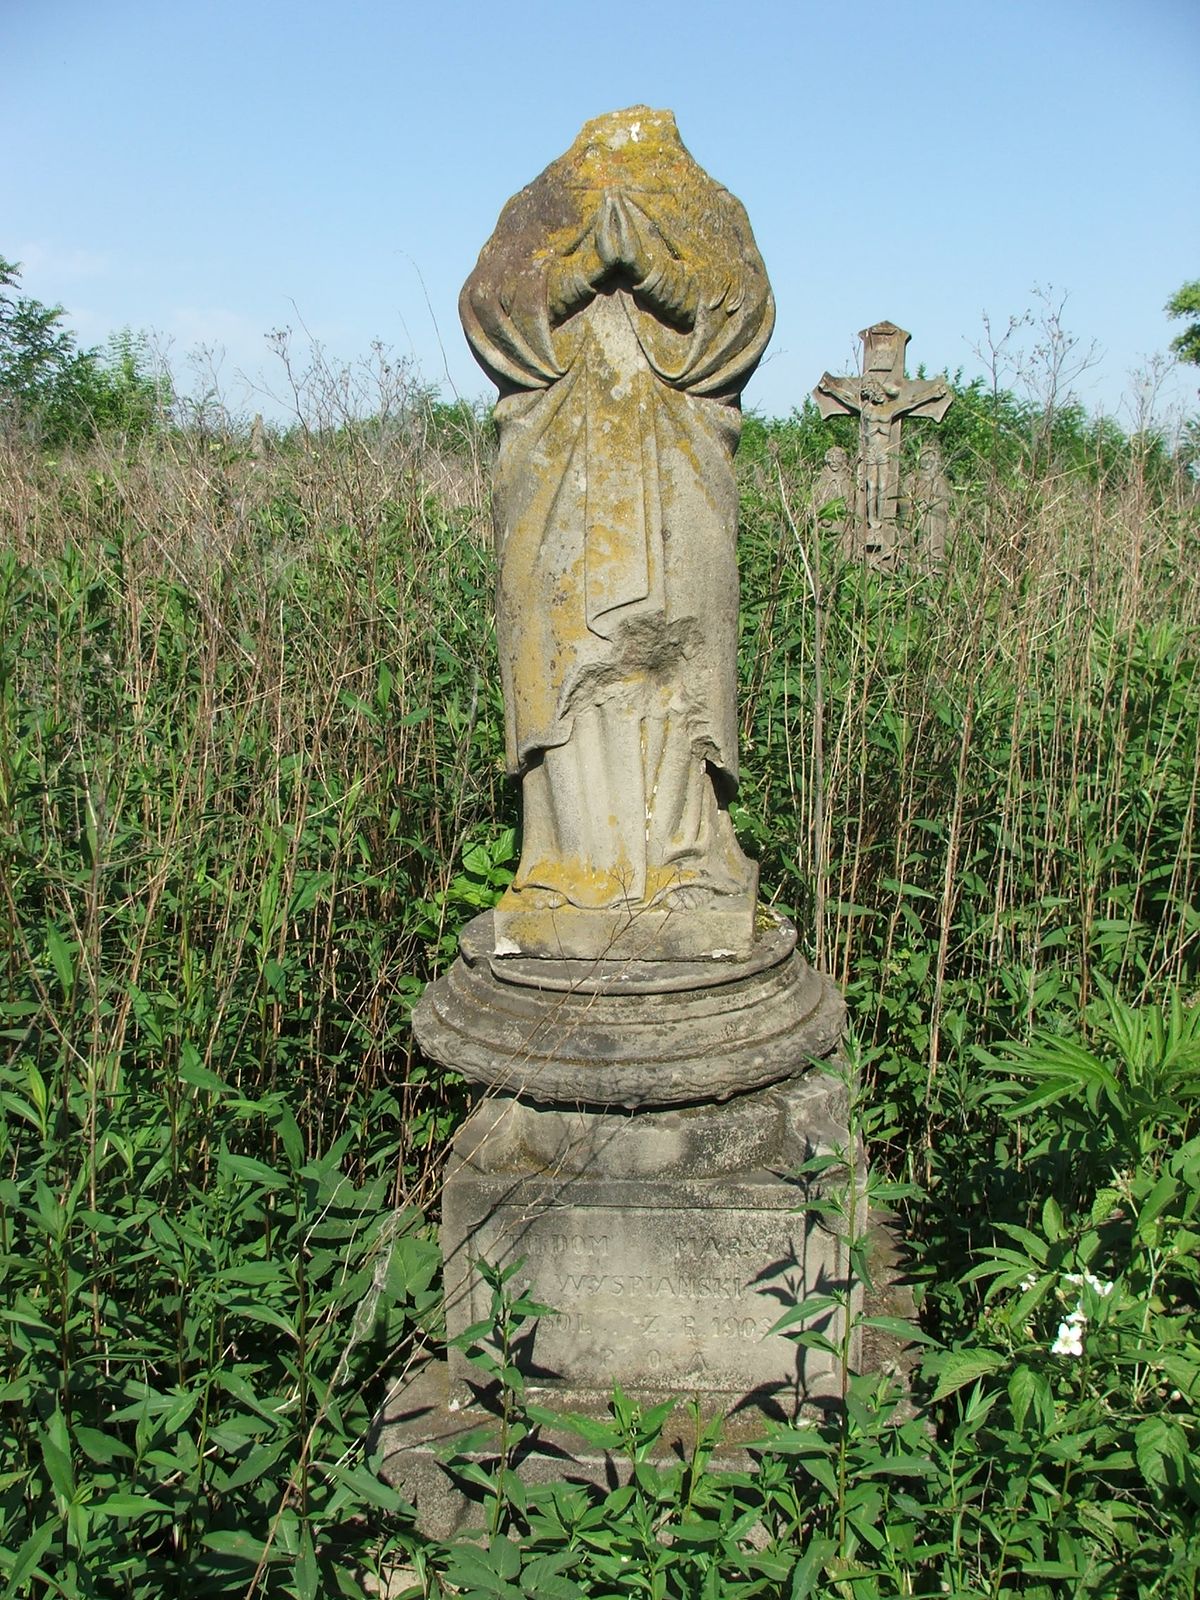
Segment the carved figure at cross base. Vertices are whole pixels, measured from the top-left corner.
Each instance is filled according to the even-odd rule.
[[[860,423],[858,471],[861,487],[856,543],[866,557],[886,566],[895,563],[898,550],[897,525],[900,490],[901,419],[907,416],[941,421],[954,398],[945,379],[911,380],[905,376],[905,350],[912,335],[895,324],[885,320],[859,332],[864,352],[860,376],[834,376],[825,372],[813,392],[821,417],[858,414]]]
[[[857,521],[856,508],[857,495],[854,469],[848,452],[843,447],[833,446],[825,452],[822,468],[814,483],[811,498],[812,511],[815,517],[819,518],[827,531],[838,534],[844,542]]]
[[[926,570],[933,570],[943,563],[946,556],[951,500],[951,487],[945,472],[940,449],[936,443],[922,445],[914,470],[904,485],[900,506],[900,518],[904,533],[905,554]]]

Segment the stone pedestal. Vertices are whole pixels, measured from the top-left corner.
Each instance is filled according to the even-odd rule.
[[[847,1291],[850,1275],[844,1241],[855,1175],[839,1164],[809,1184],[792,1175],[811,1154],[845,1154],[845,1096],[840,1081],[815,1070],[806,1077],[719,1105],[621,1115],[534,1107],[508,1097],[484,1099],[457,1138],[444,1192],[443,1229],[447,1324],[451,1335],[487,1316],[491,1296],[474,1265],[481,1258],[496,1268],[522,1263],[512,1282],[554,1310],[539,1320],[519,1359],[529,1385],[550,1403],[603,1410],[615,1383],[634,1396],[698,1395],[709,1412],[747,1408],[784,1420],[840,1397],[841,1364],[823,1351],[803,1350],[772,1327],[786,1311],[810,1294]],[[479,1374],[456,1349],[450,1357],[451,1391],[466,1404]],[[831,1308],[813,1322],[840,1347],[845,1329],[842,1314]],[[853,1336],[846,1353],[855,1366],[860,1352]]]
[[[904,1369],[904,1343],[890,1331],[911,1310],[888,1227],[865,1215],[865,1162],[849,1134],[846,1090],[837,1055],[845,1007],[834,985],[800,958],[790,922],[760,909],[749,957],[558,959],[506,953],[487,914],[464,930],[459,961],[425,993],[414,1013],[414,1030],[425,1052],[479,1086],[479,1099],[455,1140],[442,1195],[446,1331],[451,1341],[489,1319],[492,1295],[478,1267],[513,1268],[508,1287],[552,1309],[522,1329],[510,1359],[521,1373],[527,1401],[550,1413],[605,1417],[615,1384],[634,1401],[697,1400],[702,1416],[724,1418],[717,1470],[749,1471],[768,1424],[824,1414],[840,1406],[846,1371]],[[486,1465],[496,1402],[486,1375],[452,1342],[447,1361],[430,1362],[401,1387],[378,1420],[375,1441],[384,1474],[415,1502],[425,1531],[441,1536],[479,1523],[468,1479],[444,1469],[450,1455]],[[626,1467],[617,1453],[582,1444],[569,1427],[540,1426],[524,1436],[512,1465],[526,1481],[616,1482]],[[790,1309],[816,1295],[830,1298],[793,1331],[822,1336],[802,1343],[775,1328]],[[870,1289],[852,1280],[848,1237],[852,1230],[877,1264]],[[687,1407],[681,1407],[657,1449],[686,1451]],[[883,1316],[884,1328],[864,1326],[860,1314]]]
[[[522,1265],[515,1282],[551,1308],[522,1355],[527,1380],[602,1408],[615,1381],[636,1394],[699,1394],[725,1411],[751,1404],[782,1418],[838,1393],[837,1361],[770,1331],[783,1313],[811,1294],[846,1290],[849,1269],[842,1240],[851,1208],[848,1188],[862,1184],[862,1161],[849,1161],[845,1086],[819,1065],[836,1051],[845,1015],[841,995],[797,954],[795,929],[784,917],[761,911],[750,957],[695,960],[549,960],[498,951],[492,916],[480,916],[464,931],[459,961],[421,998],[413,1026],[425,1051],[486,1089],[456,1140],[444,1187],[443,1220],[447,1332],[451,1340],[486,1315],[490,1299],[474,1263]],[[817,1183],[795,1175],[814,1154],[838,1158]],[[459,1352],[451,1356],[451,1385],[468,1385],[474,1373]],[[832,1308],[819,1326],[841,1349],[843,1330]]]
[[[762,1438],[765,1423],[824,1413],[840,1403],[844,1369],[862,1366],[861,1287],[851,1283],[847,1232],[865,1232],[865,1164],[848,1136],[846,1091],[836,1056],[845,1009],[836,989],[798,956],[790,923],[761,912],[751,958],[686,961],[557,961],[498,954],[490,916],[479,917],[464,933],[460,961],[425,994],[413,1024],[425,1050],[482,1086],[478,1102],[455,1140],[443,1191],[446,1322],[450,1340],[488,1318],[492,1298],[477,1266],[516,1267],[510,1287],[553,1309],[522,1330],[515,1356],[530,1401],[553,1411],[605,1416],[614,1384],[644,1403],[696,1397],[704,1415],[725,1417],[724,1467],[747,1470],[746,1445]],[[447,1362],[430,1365],[390,1405],[377,1433],[386,1475],[415,1499],[429,1531],[451,1530],[471,1514],[438,1463],[490,1415],[485,1375],[453,1344]],[[525,1440],[518,1469],[530,1481],[565,1476],[611,1482],[614,1461],[552,1432]],[[799,1344],[774,1327],[787,1311],[813,1294],[837,1297],[803,1326],[828,1338],[833,1350]],[[818,1174],[799,1171],[815,1157],[825,1157]]]

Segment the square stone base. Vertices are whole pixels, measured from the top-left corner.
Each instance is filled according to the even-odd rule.
[[[444,1189],[442,1235],[447,1334],[451,1340],[492,1319],[492,1294],[477,1264],[514,1269],[506,1287],[553,1309],[521,1326],[509,1359],[523,1375],[525,1402],[541,1409],[511,1464],[525,1483],[567,1481],[613,1486],[629,1468],[618,1452],[582,1442],[569,1425],[569,1414],[605,1419],[616,1384],[636,1403],[680,1400],[653,1459],[687,1458],[696,1425],[688,1401],[696,1398],[701,1419],[722,1418],[722,1440],[713,1469],[750,1472],[774,1422],[811,1421],[840,1412],[844,1373],[869,1369],[903,1379],[908,1360],[902,1322],[913,1314],[891,1227],[865,1214],[865,1165],[847,1127],[846,1075],[835,1064],[720,1103],[628,1111],[545,1105],[492,1092],[483,1096],[457,1135]],[[400,1383],[372,1432],[382,1474],[416,1502],[421,1526],[434,1535],[480,1524],[483,1517],[470,1473],[449,1464],[493,1463],[498,1449],[497,1398],[486,1373],[452,1346],[449,1357]],[[832,1297],[796,1326],[806,1343],[771,1330],[782,1316],[810,1296]],[[846,1234],[852,1209],[870,1282],[852,1283]],[[798,1175],[806,1165],[822,1167],[819,1177]]]

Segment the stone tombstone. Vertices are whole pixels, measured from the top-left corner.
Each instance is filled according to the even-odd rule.
[[[860,552],[869,562],[884,568],[895,567],[899,554],[898,515],[902,418],[906,416],[940,421],[954,399],[945,380],[909,380],[905,374],[905,352],[912,335],[886,320],[861,331],[862,369],[860,376],[822,376],[812,394],[824,419],[839,414],[857,414],[860,427],[858,470],[862,490],[857,537]]]
[[[757,871],[736,842],[728,810],[736,785],[737,499],[732,464],[740,427],[739,397],[772,332],[772,293],[743,207],[693,161],[669,112],[636,107],[588,121],[572,147],[507,204],[461,295],[461,317],[474,352],[499,389],[494,504],[498,566],[496,620],[510,772],[521,785],[524,847],[511,891],[465,929],[453,968],[425,991],[412,1020],[420,1047],[473,1085],[476,1105],[455,1140],[443,1191],[446,1321],[450,1338],[487,1317],[491,1297],[475,1263],[518,1267],[514,1282],[549,1307],[515,1357],[540,1400],[603,1413],[615,1381],[633,1396],[699,1395],[707,1410],[741,1414],[752,1437],[764,1413],[793,1418],[801,1407],[838,1403],[838,1363],[770,1330],[799,1298],[850,1283],[846,1224],[860,1215],[863,1172],[848,1138],[845,1083],[835,1070],[845,1007],[834,985],[801,958],[791,922],[757,903]],[[379,1435],[387,1473],[419,1498],[434,1439],[450,1440],[488,1401],[477,1370],[453,1344],[450,1360],[394,1405]],[[856,1355],[857,1340],[831,1305],[816,1324]],[[797,1167],[817,1154],[836,1157],[821,1178],[797,1178]],[[556,1440],[552,1472],[569,1464]]]

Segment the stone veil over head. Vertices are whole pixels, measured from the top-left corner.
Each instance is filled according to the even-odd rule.
[[[496,915],[497,951],[549,957],[746,958],[753,940],[757,874],[736,843],[727,807],[736,786],[737,498],[732,462],[740,431],[739,397],[773,330],[774,301],[743,207],[686,152],[670,113],[636,106],[587,123],[572,147],[507,204],[461,295],[460,312],[472,350],[500,390],[494,506],[498,565],[497,634],[505,703],[507,766],[522,781],[524,830],[520,868]]]

